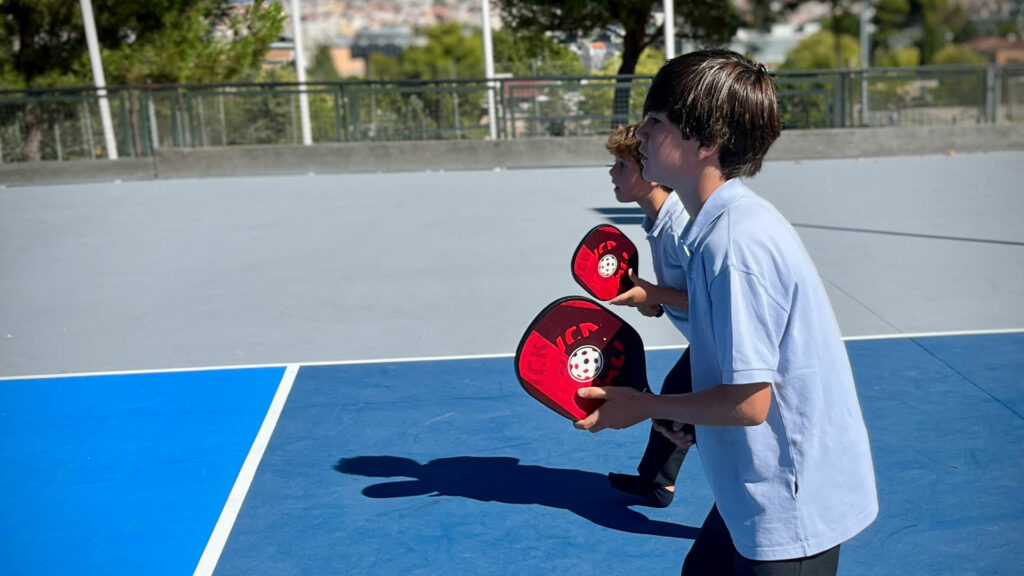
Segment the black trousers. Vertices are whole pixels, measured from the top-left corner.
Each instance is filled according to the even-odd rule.
[[[644,454],[637,468],[640,477],[654,482],[663,486],[674,486],[680,468],[688,450],[679,447],[652,427]],[[690,352],[688,347],[674,366],[665,377],[660,393],[663,395],[692,393],[692,377],[690,367]]]
[[[707,517],[683,564],[681,576],[835,576],[838,570],[839,546],[810,557],[778,561],[758,561],[747,559],[737,552],[727,528],[715,505]]]

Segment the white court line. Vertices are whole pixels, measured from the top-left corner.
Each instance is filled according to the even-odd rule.
[[[206,576],[212,574],[219,560],[256,472],[281,415],[299,369],[299,365],[294,364],[287,367],[260,429],[241,468],[224,507],[195,570],[194,576]]]
[[[997,335],[1000,334],[1007,334],[1024,332],[1024,328],[1015,328],[1011,329],[997,329],[985,330],[963,331],[930,332],[914,333],[902,333],[868,336],[860,336],[844,337],[843,341],[877,340],[907,338],[921,338],[951,336]]]
[[[258,364],[229,365],[181,368],[71,373],[61,373],[45,375],[8,376],[0,377],[0,381],[67,378],[72,377],[107,376],[228,370],[288,367],[292,365],[299,366],[313,366],[356,365],[394,363],[513,358],[515,353],[496,353],[490,354],[387,358],[351,360]],[[877,340],[907,338],[922,338],[931,337],[989,335],[1020,333],[1024,332],[1024,328],[906,333],[898,333],[843,337],[843,341]],[[650,351],[684,349],[686,344],[646,346],[645,350]]]

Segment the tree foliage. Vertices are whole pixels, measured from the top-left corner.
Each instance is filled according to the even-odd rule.
[[[860,50],[859,41],[853,36],[841,34],[838,39],[840,61],[837,63],[835,52],[836,38],[831,30],[822,30],[801,41],[786,54],[786,59],[779,69],[786,70],[809,70],[816,69],[820,70],[836,68],[856,68],[859,64]]]
[[[111,84],[151,82],[214,82],[234,79],[258,67],[271,42],[280,35],[283,25],[283,14],[279,3],[256,0],[250,4],[236,7],[228,0],[94,0],[93,5],[97,31],[107,82]],[[4,0],[0,5],[0,55],[4,61],[3,80],[10,87],[38,87],[91,84],[92,80],[80,4],[67,0]]]
[[[614,34],[622,39],[622,59],[616,73],[622,75],[634,74],[640,57],[644,50],[664,36],[653,11],[664,4],[659,0],[571,0],[555,3],[544,0],[502,0],[502,21],[513,31],[551,32],[564,41],[573,41],[602,33]],[[705,45],[723,45],[729,41],[745,20],[732,3],[715,0],[676,0],[674,4],[677,36],[690,39]],[[770,24],[770,11],[764,9],[768,2],[761,0],[754,0],[752,13],[758,16],[757,24]]]
[[[485,75],[482,33],[479,29],[465,28],[456,23],[446,23],[418,30],[424,43],[410,47],[397,56],[374,54],[370,56],[368,74],[374,79],[424,79],[481,78]],[[521,76],[550,73],[559,74],[580,75],[585,72],[577,55],[545,35],[534,33],[517,34],[505,29],[494,31],[492,38],[496,71]]]
[[[222,82],[238,78],[258,68],[270,44],[282,32],[283,16],[280,4],[258,0],[246,5],[237,5],[228,0],[93,0],[94,20],[107,84]],[[0,0],[0,82],[5,89],[39,89],[63,86],[90,86],[93,82],[80,4],[72,0]],[[18,144],[24,159],[31,161],[41,160],[43,151],[43,125],[47,118],[60,120],[68,114],[66,106],[50,105],[46,111],[40,101],[29,101],[18,115],[8,114],[4,122],[23,126]],[[138,110],[130,103],[133,127],[138,125]],[[138,131],[132,130],[138,143]]]
[[[556,34],[563,41],[573,41],[601,34],[609,34],[621,38],[621,58],[616,74],[622,76],[635,74],[637,65],[644,51],[663,37],[663,30],[655,11],[663,6],[662,0],[565,0],[557,3],[546,0],[501,0],[502,18],[505,25],[514,31],[527,31]],[[717,0],[673,0],[677,38],[685,38],[705,47],[726,45],[732,38],[741,25],[765,28],[781,13],[797,4],[794,0],[748,0],[746,21],[734,3]],[[628,122],[631,96],[630,81],[620,77],[613,104],[612,127]]]
[[[947,44],[965,42],[973,37],[975,30],[962,4],[951,0],[879,0],[874,19],[876,30],[872,37],[873,43],[880,49],[882,54],[899,50],[908,46],[916,47],[919,51],[921,64],[935,64],[935,57]]]

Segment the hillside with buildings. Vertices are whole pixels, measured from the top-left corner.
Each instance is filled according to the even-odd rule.
[[[299,0],[307,61],[314,52],[324,46],[328,47],[334,67],[341,77],[360,77],[365,75],[367,57],[372,53],[397,55],[418,41],[416,30],[454,21],[468,28],[481,27],[481,2],[477,0]],[[822,22],[832,16],[832,2],[804,2],[768,31],[740,29],[730,45],[731,49],[750,54],[770,67],[781,64],[790,50],[807,37],[822,30]],[[1021,22],[1021,0],[950,0],[960,5],[979,30],[988,31],[1001,22]],[[616,57],[620,48],[613,33],[577,43],[569,47],[576,52],[587,70],[595,73],[607,59]],[[989,33],[973,41],[971,48],[992,60],[1000,62],[1024,60],[1020,38],[995,36]],[[293,60],[291,2],[282,2],[287,16],[284,36],[267,55],[266,66],[280,65]],[[502,26],[499,1],[491,1],[491,23],[496,30]],[[849,4],[852,12],[859,13],[861,2],[854,1]],[[680,48],[684,51],[698,47],[680,40]],[[747,4],[746,0],[734,0],[741,9]]]

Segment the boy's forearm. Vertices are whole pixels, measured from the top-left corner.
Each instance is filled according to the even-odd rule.
[[[669,420],[704,426],[753,426],[761,424],[766,419],[771,400],[771,390],[768,382],[755,384],[735,385],[721,384],[712,388],[690,394],[658,396],[648,397],[649,404],[648,411],[651,418]]]
[[[689,304],[688,291],[679,290],[665,286],[655,285],[649,290],[648,301],[654,304],[663,305],[667,305],[684,310],[688,309]]]

